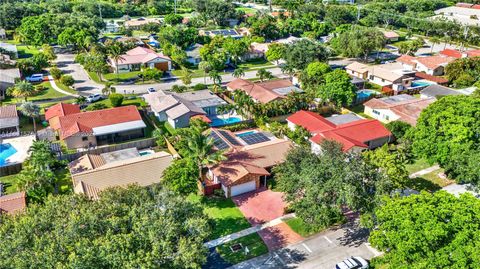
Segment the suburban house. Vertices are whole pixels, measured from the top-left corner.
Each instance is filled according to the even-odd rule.
[[[7,195],[3,195],[3,197],[0,193],[0,214],[6,213],[7,214],[15,214],[15,213],[23,211],[26,207],[26,193],[24,192],[18,192],[16,193],[9,194]]]
[[[268,50],[269,43],[260,43],[254,42],[250,45],[249,49],[242,59],[243,60],[252,60],[256,59],[265,58],[266,51]]]
[[[187,62],[194,66],[198,65],[201,61],[200,50],[203,46],[203,45],[197,43],[191,46],[186,49],[186,56],[187,54],[186,62]]]
[[[402,121],[414,126],[415,126],[422,110],[435,101],[435,98],[431,98],[419,99],[407,94],[402,94],[394,96],[386,97],[376,99],[372,99],[364,103],[364,113],[369,116],[379,120],[384,123],[388,123],[394,121]]]
[[[125,28],[132,29],[139,29],[143,26],[151,23],[156,24],[160,24],[160,22],[158,19],[152,18],[143,18],[142,16],[142,18],[126,20],[124,23]]]
[[[394,64],[389,64],[369,66],[368,76],[368,80],[371,82],[381,86],[386,86],[391,88],[395,91],[401,91],[411,86],[412,81],[415,80],[413,76],[414,72],[409,72],[408,70],[404,70],[399,64],[393,63]]]
[[[461,58],[465,58],[476,57],[480,56],[480,50],[476,49],[477,50],[468,50],[462,51],[454,49],[446,49],[439,52],[441,56],[442,55],[448,57],[452,57],[457,59]]]
[[[430,18],[441,18],[450,20],[455,21],[459,23],[464,25],[475,26],[480,26],[480,5],[476,4],[462,3],[457,3],[455,6],[451,6],[439,9],[434,11],[436,15]]]
[[[386,31],[384,32],[383,32],[385,39],[389,42],[395,42],[399,40],[400,36],[400,35],[393,31]]]
[[[13,54],[11,55],[15,58],[18,58],[18,52],[17,48],[15,44],[6,43],[2,42],[0,42],[0,50],[4,50],[5,51],[9,53],[7,54]]]
[[[137,47],[130,50],[125,53],[121,57],[117,62],[113,59],[109,57],[109,63],[116,72],[122,73],[134,71],[139,71],[143,68],[153,68],[158,69],[164,71],[168,71],[172,69],[172,63],[170,58],[160,53],[156,53],[156,52],[150,49],[142,47]]]
[[[226,151],[227,160],[223,161],[218,164],[209,167],[206,176],[201,185],[204,190],[213,189],[222,189],[227,197],[236,196],[248,192],[253,191],[265,186],[272,167],[283,162],[288,152],[294,145],[288,140],[277,138],[269,133],[258,130],[243,131],[234,133],[226,130],[212,128],[209,135],[214,141],[216,149]]]
[[[199,35],[202,36],[208,36],[212,38],[216,36],[221,36],[225,38],[229,38],[228,37],[235,39],[239,39],[243,37],[243,35],[236,30],[234,29],[229,29],[209,30],[201,30],[203,29],[199,30]]]
[[[99,154],[93,154],[89,153],[70,163],[69,168],[72,178],[75,193],[85,195],[91,199],[98,199],[99,193],[107,188],[119,186],[125,186],[133,184],[137,184],[141,186],[146,186],[160,182],[163,172],[171,163],[173,159],[172,155],[165,152],[155,152],[151,151],[139,152],[135,147],[122,150]]]
[[[202,119],[209,121],[207,117],[216,115],[218,107],[226,105],[227,102],[208,90],[201,90],[182,93],[176,93],[164,91],[160,91],[143,95],[144,99],[149,105],[151,110],[161,123],[162,122],[166,121],[174,128],[182,128],[188,126],[191,118],[195,116],[202,116]]]
[[[0,100],[4,100],[6,95],[6,92],[7,88],[14,86],[15,82],[21,77],[20,73],[19,68],[11,68],[9,69],[1,69],[0,72]]]
[[[278,100],[284,99],[288,94],[293,93],[302,93],[303,91],[299,88],[295,86],[288,79],[273,80],[262,82],[250,82],[252,81],[237,78],[230,82],[226,86],[228,91],[232,92],[236,90],[240,90],[245,92],[247,94],[256,102],[263,103],[263,104]]]
[[[369,66],[365,64],[358,62],[352,62],[352,63],[346,66],[345,69],[348,74],[354,77],[356,77],[362,79],[368,79]]]
[[[71,149],[78,148],[86,148],[121,142],[144,137],[144,130],[146,127],[139,112],[136,107],[132,105],[86,112],[77,112],[76,108],[59,104],[47,110],[46,115],[51,126],[57,133],[60,139],[64,141],[67,147]]]
[[[359,152],[368,149],[374,149],[392,141],[392,135],[378,120],[361,118],[354,114],[337,115],[331,117],[325,118],[316,113],[302,110],[295,113],[287,118],[288,127],[294,131],[299,125],[309,131],[313,135],[310,139],[312,151],[317,154],[321,154],[321,143],[325,140],[332,140],[342,144],[342,150],[346,152]]]
[[[448,87],[443,86],[435,84],[431,84],[433,85],[428,86],[421,91],[420,92],[420,97],[423,98],[433,98],[438,99],[443,96],[454,95],[465,95],[466,93],[460,90],[455,90]]]
[[[415,57],[406,55],[402,55],[402,56],[396,59],[396,61],[401,63],[406,69],[410,70],[414,70],[420,72],[424,72],[430,75],[439,76],[444,74],[444,69],[447,64],[455,60],[457,58],[440,55],[420,57]]]
[[[118,33],[120,30],[120,25],[119,25],[115,22],[106,22],[104,30],[105,33]]]
[[[0,138],[11,137],[20,135],[19,121],[19,117],[17,112],[16,105],[7,105],[5,106],[0,106]]]

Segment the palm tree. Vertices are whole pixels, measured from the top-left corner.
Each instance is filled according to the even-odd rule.
[[[259,79],[263,82],[264,80],[268,80],[273,78],[273,77],[272,73],[263,68],[261,69],[259,69],[256,74]]]
[[[116,92],[116,88],[111,86],[114,84],[112,82],[108,82],[106,83],[104,88],[102,88],[102,94],[106,96],[111,95],[109,94],[114,93]]]
[[[30,117],[31,117],[33,121],[33,125],[35,136],[37,135],[36,122],[36,118],[39,117],[40,113],[40,108],[38,105],[34,104],[31,102],[23,102],[20,106],[20,110],[25,116]]]
[[[181,79],[184,84],[188,86],[189,85],[192,83],[192,72],[185,67],[182,67],[181,70]]]
[[[118,63],[119,61],[124,59],[122,55],[123,54],[123,50],[120,44],[116,42],[113,43],[107,47],[107,53],[110,58],[114,60],[116,68],[115,69],[116,75],[118,80]]]
[[[224,151],[219,150],[214,152],[214,140],[206,134],[204,134],[200,128],[191,127],[191,132],[189,132],[188,143],[187,142],[188,147],[186,149],[186,156],[194,161],[198,168],[199,172],[199,179],[202,180],[202,170],[204,166],[214,164],[226,159],[224,155]]]
[[[84,96],[79,96],[75,98],[75,103],[80,106],[84,105],[86,102],[86,97]]]
[[[204,82],[206,85],[206,79],[207,73],[209,73],[212,69],[212,68],[209,62],[205,61],[201,61],[198,66],[198,68],[204,71]]]
[[[232,74],[235,78],[239,78],[245,76],[245,69],[241,67],[237,67],[233,72],[233,74]]]
[[[30,97],[35,95],[36,94],[35,89],[35,87],[30,83],[26,81],[20,81],[15,84],[10,94],[17,98],[23,97],[25,102],[27,101],[27,97]]]
[[[212,80],[214,84],[221,84],[222,80],[222,78],[220,74],[215,70],[213,70],[209,72],[209,76]]]
[[[433,50],[435,45],[440,43],[440,39],[437,37],[431,37],[430,40],[431,44],[432,42],[431,48],[431,52],[429,53],[433,53]]]

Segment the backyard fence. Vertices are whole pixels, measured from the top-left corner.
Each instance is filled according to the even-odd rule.
[[[138,149],[143,149],[157,146],[155,138],[149,138],[125,143],[115,145],[111,145],[97,148],[75,153],[69,154],[63,154],[58,157],[59,160],[66,160],[70,162],[79,158],[86,154],[99,154],[116,151],[134,147]]]
[[[1,166],[0,169],[0,177],[4,176],[12,175],[15,174],[19,173],[22,169],[22,163],[17,163],[13,164],[5,166]],[[0,178],[0,182],[1,182],[1,178]]]

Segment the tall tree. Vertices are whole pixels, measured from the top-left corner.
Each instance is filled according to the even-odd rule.
[[[321,87],[317,94],[318,97],[322,98],[323,101],[329,102],[339,107],[343,105],[349,105],[353,102],[356,95],[356,87],[352,84],[350,76],[343,70],[338,69],[328,73],[324,76],[325,80],[325,84]]]
[[[123,56],[123,49],[121,43],[117,42],[114,42],[107,46],[107,51],[108,55],[114,62],[116,67],[115,70],[117,78],[118,80],[118,63],[120,60],[124,60]]]
[[[272,73],[264,68],[262,68],[258,70],[256,74],[257,76],[260,80],[261,81],[272,79],[273,77]]]
[[[289,45],[285,51],[284,57],[286,64],[297,70],[302,70],[310,63],[316,61],[325,61],[329,58],[329,53],[325,46],[318,42],[304,39],[293,43]]]
[[[36,117],[37,119],[40,115],[40,107],[37,105],[31,102],[23,102],[20,106],[20,111],[26,116],[32,118],[34,131],[35,135],[37,134],[36,121]]]
[[[237,67],[233,72],[232,74],[235,78],[239,78],[245,76],[245,69],[241,67]]]
[[[30,82],[24,81],[18,81],[10,91],[9,89],[9,94],[17,98],[24,98],[25,103],[26,102],[28,97],[31,97],[37,94],[35,90],[35,88]]]
[[[284,57],[285,51],[285,45],[284,45],[280,43],[273,43],[268,46],[268,49],[266,53],[266,57],[268,61],[275,61],[278,66],[278,61]]]

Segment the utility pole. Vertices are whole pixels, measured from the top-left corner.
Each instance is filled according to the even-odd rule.
[[[177,14],[177,0],[174,0],[174,13]]]
[[[269,5],[269,11],[272,12],[273,11],[272,8],[272,0],[270,0],[268,1]]]

